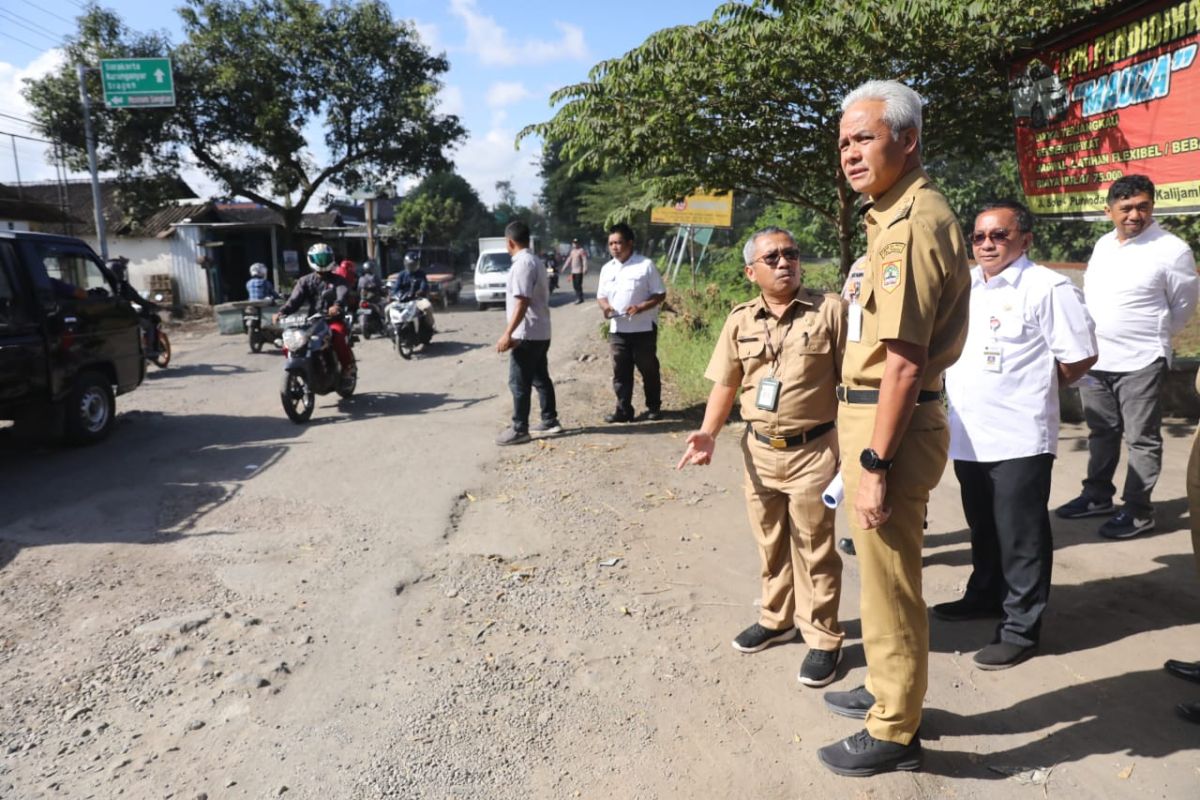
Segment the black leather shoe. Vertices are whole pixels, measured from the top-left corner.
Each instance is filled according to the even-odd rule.
[[[840,775],[855,777],[865,777],[898,770],[917,770],[920,766],[922,749],[919,736],[914,736],[908,745],[904,745],[874,738],[865,729],[838,742],[819,749],[818,760],[830,770]]]
[[[1184,719],[1193,723],[1200,724],[1200,701],[1188,703],[1181,703],[1176,706],[1177,713]]]
[[[1036,644],[1026,645],[1002,641],[997,641],[984,647],[975,654],[973,661],[976,667],[985,670],[1001,670],[1015,666],[1031,657],[1036,653],[1038,648]]]
[[[875,703],[875,698],[863,685],[852,690],[843,692],[827,692],[824,697],[825,706],[832,712],[841,716],[857,719],[865,719],[868,711]]]
[[[645,414],[645,419],[651,421],[659,421],[664,418],[662,410],[657,409],[647,410]]]
[[[1183,679],[1195,682],[1200,683],[1200,662],[1188,662],[1171,659],[1165,662],[1164,669],[1170,674]]]
[[[628,423],[633,421],[633,417],[619,413],[612,413],[604,417],[604,421],[609,424],[620,423]]]
[[[853,540],[850,538],[840,538],[837,543],[837,547],[844,553],[851,556],[856,556],[856,551]]]
[[[1002,609],[997,606],[982,605],[978,603],[964,599],[936,604],[930,608],[930,613],[939,619],[947,621],[964,621],[973,619],[998,618],[1002,616]]]

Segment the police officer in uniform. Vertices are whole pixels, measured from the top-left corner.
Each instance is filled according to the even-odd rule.
[[[834,512],[823,504],[821,494],[837,472],[838,446],[835,430],[836,395],[844,337],[844,305],[837,294],[820,294],[803,287],[798,248],[790,232],[773,226],[752,234],[744,249],[745,275],[761,289],[760,296],[733,309],[725,323],[705,374],[713,383],[701,429],[688,435],[688,448],[678,466],[709,464],[719,434],[741,389],[741,416],[748,423],[741,437],[747,510],[762,562],[760,619],[734,638],[733,648],[746,653],[759,652],[772,644],[793,639],[798,628],[809,648],[797,678],[804,686],[826,686],[835,678],[844,636],[838,620],[842,566],[834,541]]]
[[[846,356],[843,363],[838,420],[849,521],[860,568],[862,632],[868,671],[866,686],[847,692],[826,693],[826,706],[839,715],[865,719],[865,729],[818,751],[820,762],[838,774],[860,776],[920,767],[921,747],[918,731],[927,683],[929,630],[921,583],[923,524],[929,493],[939,481],[947,461],[949,438],[942,393],[943,371],[957,360],[966,337],[970,284],[966,246],[959,223],[920,165],[921,101],[915,92],[896,81],[869,81],[843,99],[839,139],[841,165],[850,186],[864,196],[868,260],[857,296],[848,308]]]

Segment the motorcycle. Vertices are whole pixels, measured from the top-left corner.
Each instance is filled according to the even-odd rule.
[[[549,284],[549,291],[552,293],[557,290],[559,282],[559,274],[556,268],[552,264],[547,266],[547,273]]]
[[[369,339],[373,335],[385,335],[384,313],[378,302],[373,297],[369,298],[365,297],[360,300],[356,316],[356,329],[363,339]]]
[[[432,338],[434,330],[420,304],[421,298],[409,300],[393,299],[387,307],[388,331],[393,339],[397,352],[406,360],[411,359],[417,348],[426,346]]]
[[[281,321],[283,332],[282,337],[286,358],[280,392],[281,401],[288,418],[295,423],[302,424],[308,421],[315,407],[315,395],[324,395],[335,391],[343,398],[353,397],[357,382],[356,370],[344,378],[332,344],[333,332],[324,314],[307,315],[302,313],[286,316]],[[352,344],[354,337],[347,337]]]
[[[250,351],[254,353],[260,353],[264,344],[269,342],[278,345],[278,329],[270,327],[270,319],[268,315],[268,323],[264,327],[262,310],[266,301],[253,301],[243,308],[243,330],[247,334]]]
[[[135,303],[131,304],[139,317],[139,325],[142,351],[146,360],[161,369],[169,365],[171,358],[171,344],[156,314],[147,310],[142,306]]]

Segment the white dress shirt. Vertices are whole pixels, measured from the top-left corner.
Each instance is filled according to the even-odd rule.
[[[1076,363],[1097,354],[1095,331],[1079,289],[1065,276],[1036,264],[1023,255],[986,283],[980,266],[973,267],[967,339],[960,358],[945,374],[946,391],[949,403],[950,457],[955,460],[993,462],[1056,452],[1059,426],[1058,374],[1055,362]]]
[[[596,298],[606,299],[615,312],[620,315],[610,318],[610,332],[617,333],[647,332],[652,330],[658,318],[659,305],[637,314],[628,320],[621,312],[632,305],[643,303],[652,296],[667,293],[654,262],[638,253],[634,253],[623,263],[614,258],[601,267]]]
[[[1093,369],[1114,372],[1131,372],[1145,367],[1162,357],[1171,358],[1171,338],[1184,327],[1196,307],[1200,284],[1196,274],[1193,254],[1185,242],[1162,229],[1157,222],[1153,222],[1140,234],[1120,243],[1114,230],[1100,238],[1096,244],[1084,276],[1084,292],[1089,312],[1094,320],[1099,349],[1099,358]]]

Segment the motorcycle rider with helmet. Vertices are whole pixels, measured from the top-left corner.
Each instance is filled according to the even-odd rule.
[[[429,283],[426,273],[420,267],[415,253],[409,252],[404,257],[405,269],[397,274],[389,287],[391,297],[402,302],[416,300],[417,307],[422,313],[422,325],[428,331],[437,332],[434,324],[433,303],[428,299]]]
[[[266,265],[262,263],[254,263],[249,269],[250,278],[246,284],[249,300],[254,301],[269,300],[276,301],[282,298],[271,281],[267,277],[268,271]]]
[[[156,351],[158,347],[158,331],[161,320],[159,313],[161,306],[141,296],[128,281],[127,276],[128,259],[122,256],[118,256],[107,261],[106,265],[117,279],[117,292],[118,296],[130,303],[136,304],[141,308],[138,312],[139,324],[143,329],[147,348]]]
[[[307,303],[309,315],[321,311],[329,318],[329,326],[332,333],[332,344],[345,377],[351,376],[355,369],[355,359],[349,343],[349,334],[344,315],[347,310],[350,288],[345,279],[334,272],[334,252],[328,244],[318,242],[307,251],[307,262],[313,271],[299,279],[295,285],[289,298],[274,316],[276,323],[281,316],[294,313]]]
[[[365,260],[362,265],[362,274],[358,280],[358,290],[360,295],[363,299],[372,300],[381,290],[379,278],[376,274],[376,268],[374,262],[370,260]]]

